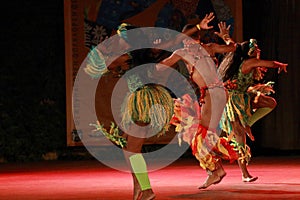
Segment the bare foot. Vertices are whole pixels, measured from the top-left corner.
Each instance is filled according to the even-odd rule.
[[[143,192],[139,189],[141,188],[134,188],[133,200],[139,200],[142,193]]]
[[[206,180],[202,186],[198,187],[198,189],[204,189],[208,187],[213,184],[217,184],[220,183],[223,178],[226,174],[227,173],[223,174],[223,176],[221,177],[219,176],[217,170],[215,170],[215,171],[208,175],[208,176]]]
[[[221,181],[226,175],[226,173],[224,169],[220,163],[218,166],[217,173],[220,178],[220,181],[217,183],[221,182]]]
[[[142,193],[141,200],[151,200],[155,199],[155,195],[152,190],[153,189],[149,189],[142,191]]]

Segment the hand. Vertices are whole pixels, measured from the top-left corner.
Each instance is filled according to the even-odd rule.
[[[216,32],[214,33],[220,37],[220,38],[224,38],[226,36],[230,37],[229,36],[229,32],[231,25],[228,25],[226,28],[226,22],[221,22],[219,23],[218,24],[218,25],[220,32]]]
[[[213,13],[213,12],[210,13],[205,15],[205,16],[201,21],[199,24],[200,28],[203,29],[210,29],[214,27],[212,26],[208,26],[208,23],[212,21],[215,17]]]
[[[236,84],[237,80],[236,79],[234,80],[230,81],[232,80],[227,80],[224,84],[224,86],[225,88],[230,90],[231,89],[236,89],[237,87],[237,82]]]
[[[260,81],[258,80],[262,80],[264,78],[266,71],[267,73],[267,68],[265,67],[258,67],[254,70],[253,75],[254,79]]]
[[[275,92],[272,85],[274,83],[270,82],[266,83],[268,84],[257,84],[253,86],[250,86],[247,91],[248,93],[252,93],[256,94],[257,98],[258,97],[262,94],[264,94],[268,95],[272,93],[276,93]]]
[[[274,61],[275,68],[276,67],[278,67],[278,74],[281,73],[282,69],[285,73],[287,73],[287,69],[286,69],[288,65],[288,64],[283,63],[276,61]]]
[[[218,24],[218,25],[220,32],[215,32],[216,35],[219,35],[217,36],[221,38],[227,43],[225,44],[235,43],[231,38],[229,32],[231,25],[226,26],[226,22],[221,22],[219,23]]]

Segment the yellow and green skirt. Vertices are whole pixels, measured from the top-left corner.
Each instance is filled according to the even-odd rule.
[[[131,124],[138,122],[148,124],[156,130],[159,130],[158,137],[167,131],[170,125],[170,121],[172,117],[173,113],[174,105],[173,100],[168,90],[161,85],[153,84],[147,84],[128,94],[122,106],[122,118],[121,125],[127,130]]]
[[[228,94],[228,101],[225,106],[224,111],[219,124],[220,128],[225,132],[229,134],[231,133],[233,128],[231,122],[233,122],[238,119],[244,127],[246,126],[249,118],[252,114],[251,107],[251,97],[249,93],[243,92],[233,91],[229,91]]]

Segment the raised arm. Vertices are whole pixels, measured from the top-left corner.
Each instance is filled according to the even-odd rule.
[[[223,39],[226,44],[210,43],[206,45],[209,47],[211,53],[214,55],[217,53],[219,53],[219,54],[231,52],[236,50],[236,43],[230,38],[229,33],[230,25],[228,26],[227,27],[225,22],[221,22],[218,24],[219,30],[219,32],[215,32],[215,34],[219,36],[219,37]]]
[[[227,45],[231,44],[235,44],[235,41],[230,37],[229,30],[231,26],[231,25],[226,26],[226,22],[220,22],[219,24],[218,22],[219,31],[221,32],[215,32],[215,34],[219,36],[219,37],[223,39],[223,40]]]
[[[214,14],[212,12],[210,13],[205,15],[205,17],[200,21],[201,22],[197,24],[191,29],[187,30],[183,32],[182,33],[184,34],[180,34],[174,39],[176,40],[169,40],[171,41],[161,43],[156,46],[156,48],[158,48],[162,49],[170,47],[170,46],[179,44],[186,36],[190,36],[197,32],[197,31],[206,30],[213,28],[213,26],[209,26],[208,24],[215,18]]]

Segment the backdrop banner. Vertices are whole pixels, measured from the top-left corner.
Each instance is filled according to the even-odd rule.
[[[82,131],[75,126],[77,120],[84,120],[76,115],[76,98],[74,98],[74,84],[81,66],[90,51],[107,38],[115,34],[117,26],[123,22],[142,27],[158,27],[167,28],[181,32],[182,27],[188,23],[195,24],[209,12],[214,12],[216,17],[211,23],[215,29],[205,35],[207,41],[217,39],[213,35],[214,30],[218,30],[217,22],[222,21],[226,21],[226,23],[232,25],[232,32],[233,38],[237,41],[242,41],[242,0],[227,0],[213,1],[207,0],[203,1],[197,0],[193,1],[187,0],[176,0],[172,1],[166,0],[143,0],[133,1],[129,0],[119,1],[97,0],[64,0],[65,44],[66,88],[66,94],[67,146],[82,146]],[[113,116],[111,106],[111,99],[113,90],[119,79],[109,74],[100,78],[95,93],[95,108],[98,119],[108,130],[113,120]],[[174,127],[171,127],[170,131],[163,136],[158,138],[155,136],[147,139],[147,144],[165,144],[171,142],[175,135]],[[103,135],[96,139],[92,136],[90,145],[108,144],[102,141],[106,139]],[[91,127],[91,136],[92,132],[93,127]],[[89,124],[94,122],[85,122]]]

